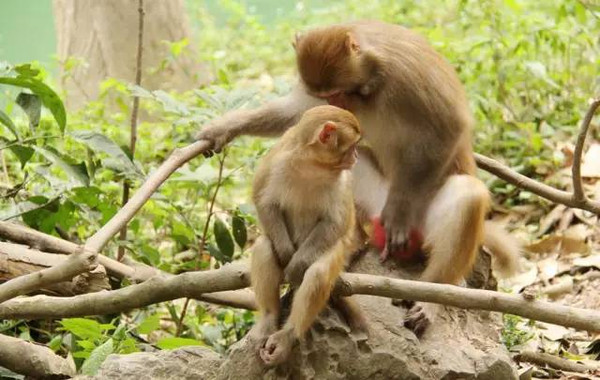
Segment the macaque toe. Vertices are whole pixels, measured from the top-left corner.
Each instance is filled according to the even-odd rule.
[[[404,326],[414,332],[416,336],[420,338],[431,323],[431,320],[426,311],[423,307],[419,305],[415,305],[406,314],[404,322]]]
[[[265,365],[270,367],[278,365],[284,362],[289,358],[294,342],[293,333],[281,330],[269,336],[263,347],[259,350],[259,354]]]

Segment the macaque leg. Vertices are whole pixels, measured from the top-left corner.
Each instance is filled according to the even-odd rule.
[[[280,285],[283,279],[283,272],[279,265],[276,255],[268,238],[262,236],[257,239],[251,250],[251,281],[252,287],[255,293],[255,297],[261,317],[252,333],[262,344],[267,338],[278,329],[278,321],[280,310],[280,303],[279,299]]]
[[[429,256],[427,267],[421,276],[421,280],[431,282],[454,284],[459,284],[470,271],[474,263],[484,235],[484,219],[490,203],[488,190],[484,184],[476,178],[468,175],[452,175],[446,182],[433,199],[426,215],[424,230],[424,247]],[[436,304],[418,303],[407,312],[405,325],[413,330],[417,335],[421,335],[429,324],[433,322],[440,306]]]
[[[280,364],[288,358],[295,342],[303,336],[326,305],[329,299],[333,285],[339,276],[345,263],[343,245],[340,241],[333,247],[331,251],[325,254],[308,268],[299,287],[295,293],[291,309],[290,315],[282,329],[271,335],[265,344],[264,348],[260,350],[260,355],[266,365],[271,366]]]

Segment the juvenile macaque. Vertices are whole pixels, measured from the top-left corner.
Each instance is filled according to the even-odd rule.
[[[297,36],[294,45],[300,77],[299,84],[291,94],[254,110],[233,112],[213,122],[201,131],[199,138],[211,141],[216,152],[237,135],[244,134],[267,136],[280,134],[295,123],[305,110],[317,104],[329,103],[349,110],[357,117],[363,130],[363,136],[371,151],[359,155],[358,165],[354,168],[354,196],[361,215],[380,216],[385,230],[386,240],[382,260],[391,252],[404,250],[410,231],[420,231],[429,257],[422,279],[426,281],[456,284],[471,270],[479,247],[485,239],[498,242],[505,238],[498,229],[486,227],[484,217],[489,205],[489,194],[483,183],[474,177],[476,168],[472,150],[470,131],[473,123],[464,90],[454,70],[422,37],[401,26],[372,21],[341,24],[313,30]],[[408,313],[407,325],[420,334],[435,314],[435,307],[430,304],[414,306]],[[510,258],[516,256],[512,245],[502,246],[494,244],[495,254]]]
[[[255,332],[261,341],[260,356],[267,365],[277,365],[287,358],[296,340],[301,338],[327,303],[333,286],[356,247],[354,206],[350,170],[356,161],[358,141],[361,137],[358,122],[350,112],[331,106],[319,106],[307,111],[297,125],[287,131],[280,140],[261,161],[256,173],[253,188],[253,198],[264,234],[252,248],[251,279],[261,317]],[[280,285],[285,278],[295,290],[290,315],[282,328],[278,329],[280,305]],[[355,307],[348,298],[337,298],[333,302],[338,308],[354,317]],[[361,318],[348,320],[351,328],[364,328],[353,324],[362,323]]]

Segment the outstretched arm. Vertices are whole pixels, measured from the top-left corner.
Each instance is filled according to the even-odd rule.
[[[212,142],[212,150],[218,152],[229,142],[239,135],[272,136],[280,135],[296,123],[304,112],[308,109],[325,103],[321,99],[308,95],[303,85],[299,83],[289,95],[276,99],[254,110],[238,110],[230,112],[212,121],[195,136],[199,140],[207,140]]]

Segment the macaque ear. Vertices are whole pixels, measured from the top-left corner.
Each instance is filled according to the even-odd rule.
[[[324,124],[319,134],[319,141],[323,144],[327,144],[335,140],[333,139],[337,139],[337,127],[335,123],[329,121]]]
[[[360,50],[360,45],[354,36],[351,32],[347,32],[346,35],[346,39],[345,43],[347,48],[349,52],[355,53],[359,53],[361,49]]]
[[[301,33],[297,32],[297,34],[296,32],[293,40],[292,43],[293,48],[296,50],[299,43],[302,38],[303,37]]]

